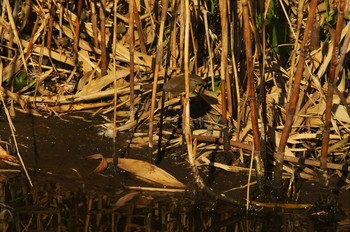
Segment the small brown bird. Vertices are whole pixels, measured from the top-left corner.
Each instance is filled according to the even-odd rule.
[[[172,93],[174,95],[183,95],[185,92],[185,78],[183,73],[180,74],[172,78],[165,83],[163,87],[164,91]],[[193,92],[197,86],[203,83],[203,81],[201,77],[194,74],[190,74],[189,77],[190,87],[189,85],[190,91],[191,92]]]

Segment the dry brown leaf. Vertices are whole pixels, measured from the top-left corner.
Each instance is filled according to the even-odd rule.
[[[174,177],[162,169],[156,166],[145,161],[138,160],[134,159],[122,158],[118,158],[118,168],[122,169],[133,174],[137,177],[163,185],[169,187],[185,188],[185,185],[179,181]],[[98,172],[102,171],[106,169],[108,164],[113,162],[113,158],[105,158],[100,154],[96,154],[86,157],[89,159],[101,159],[101,161],[97,168],[93,172]]]
[[[95,160],[99,159],[101,160],[100,163],[93,172],[97,173],[98,172],[104,171],[107,168],[108,164],[108,163],[112,163],[113,162],[113,158],[106,158],[102,156],[104,155],[98,154],[93,154],[95,155],[91,155],[86,158],[89,159],[95,159]]]
[[[154,165],[144,161],[132,159],[131,159],[122,158],[118,159],[118,167],[135,175],[148,180],[161,184],[165,186],[172,187],[185,188],[185,185],[179,181],[174,177],[162,169]]]
[[[131,192],[122,197],[118,199],[118,200],[115,204],[113,208],[116,210],[117,209],[123,206],[128,202],[133,199],[133,198],[139,194],[139,192]]]

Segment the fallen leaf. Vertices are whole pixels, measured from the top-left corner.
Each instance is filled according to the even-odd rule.
[[[116,210],[117,209],[123,206],[128,202],[134,198],[135,196],[139,194],[139,192],[131,192],[122,197],[118,199],[118,200],[115,204],[113,208]]]
[[[156,166],[145,161],[138,160],[134,159],[124,158],[119,158],[117,167],[133,174],[137,177],[163,185],[169,187],[185,188],[185,185],[179,181],[173,176],[168,173],[162,169]],[[113,162],[113,158],[106,158],[102,156],[104,155],[99,154],[95,154],[87,157],[89,159],[102,160],[98,166],[93,172],[100,172],[106,169],[108,164]]]

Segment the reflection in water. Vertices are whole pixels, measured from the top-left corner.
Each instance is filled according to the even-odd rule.
[[[210,202],[200,194],[195,196],[191,193],[173,194],[166,193],[144,192],[132,193],[115,188],[97,192],[92,185],[88,187],[76,181],[69,184],[67,180],[61,183],[46,181],[45,185],[35,181],[34,188],[31,191],[23,177],[19,176],[1,183],[1,231],[348,231],[350,227],[345,225],[341,226],[337,224],[336,220],[330,221],[321,221],[311,217],[303,211],[294,211],[265,212],[255,209],[255,213],[248,215],[243,210],[218,202]],[[71,188],[70,184],[76,184],[75,188]],[[34,181],[39,180],[34,177]]]

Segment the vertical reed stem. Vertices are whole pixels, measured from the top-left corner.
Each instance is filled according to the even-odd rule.
[[[338,2],[338,12],[336,28],[333,45],[332,58],[329,71],[328,82],[327,96],[326,100],[325,119],[325,123],[322,140],[322,144],[320,162],[320,166],[323,171],[325,171],[327,166],[327,161],[329,142],[329,137],[331,125],[331,118],[334,89],[335,89],[336,71],[335,73],[338,62],[339,44],[340,38],[344,22],[344,16],[345,2],[346,1],[342,0]]]
[[[81,17],[82,5],[83,1],[81,0],[78,1],[77,13],[75,29],[75,35],[73,45],[73,60],[75,63],[78,57],[79,40],[80,34],[80,21]]]
[[[98,26],[97,19],[96,4],[96,0],[91,0],[90,3],[91,11],[92,25],[93,35],[94,47],[97,48],[99,47],[98,42]],[[115,2],[114,4],[116,4]]]
[[[157,45],[157,49],[155,61],[154,79],[153,84],[152,92],[151,107],[150,115],[149,134],[149,154],[150,162],[152,162],[153,140],[153,132],[154,114],[156,102],[157,86],[159,71],[161,64],[163,56],[163,37],[165,25],[166,15],[167,17],[168,4],[169,4],[168,0],[162,0],[162,12],[160,25],[158,42]]]
[[[317,5],[317,0],[311,0],[310,4],[310,8],[306,24],[303,38],[301,46],[299,61],[298,62],[291,94],[290,95],[290,100],[287,108],[285,125],[283,130],[278,148],[275,154],[276,165],[275,170],[275,186],[281,189],[282,185],[282,174],[284,157],[284,153],[287,142],[292,126],[296,106],[298,101],[299,95],[299,90],[307,54],[307,44],[310,37],[310,33]]]
[[[135,48],[134,39],[135,41],[134,34],[134,7],[135,9],[134,4],[135,4],[134,0],[129,0],[129,32],[130,38],[129,43],[130,63],[130,121],[134,121],[135,119],[135,115],[134,96],[134,52]]]
[[[253,68],[252,45],[252,41],[250,28],[249,23],[249,19],[248,0],[242,0],[243,17],[244,35],[245,44],[246,50],[246,63],[248,80],[247,85],[249,99],[249,103],[251,112],[251,116],[253,135],[254,149],[255,147],[254,158],[256,166],[256,171],[258,180],[259,188],[262,192],[263,170],[264,170],[260,152],[260,134],[258,122],[258,107],[255,92],[254,77]]]
[[[51,1],[50,13],[49,26],[47,37],[47,41],[46,46],[49,50],[51,46],[52,35],[53,27],[53,26],[55,11],[55,5],[53,1]]]
[[[100,13],[100,20],[101,26],[100,24],[101,38],[101,43],[100,47],[101,51],[101,76],[105,76],[107,73],[107,60],[106,41],[106,35],[105,20],[106,4],[106,0],[102,0],[101,2]]]

